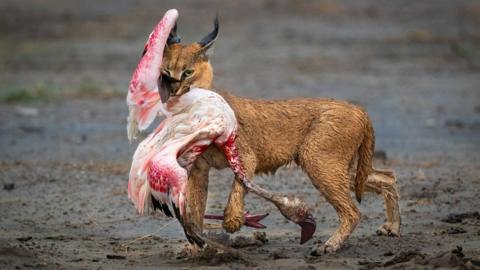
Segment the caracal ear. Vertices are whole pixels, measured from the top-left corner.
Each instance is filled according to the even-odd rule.
[[[197,43],[202,47],[197,52],[199,55],[204,54],[206,53],[208,49],[212,47],[212,46],[215,42],[218,36],[219,30],[219,23],[218,14],[217,14],[214,21],[214,27],[213,31],[208,34],[201,40]]]
[[[179,35],[178,37],[177,30],[177,22],[176,22],[168,37],[166,47],[173,44],[180,43],[181,41],[181,39]]]

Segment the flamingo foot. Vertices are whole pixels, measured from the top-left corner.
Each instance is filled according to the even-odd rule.
[[[262,220],[269,215],[269,213],[257,214],[251,214],[247,211],[244,215],[244,224],[245,226],[259,229],[263,229],[267,227],[259,222]],[[208,214],[204,215],[204,218],[208,219],[219,220],[224,220],[224,215],[215,215]]]

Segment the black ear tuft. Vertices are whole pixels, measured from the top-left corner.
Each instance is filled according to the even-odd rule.
[[[174,43],[179,43],[181,42],[181,38],[177,35],[177,23],[175,23],[175,25],[173,29],[171,31],[167,40],[167,45],[176,44]]]
[[[198,43],[204,48],[208,49],[216,40],[219,32],[219,23],[218,12],[217,14],[214,21],[214,30],[207,35],[200,41]]]

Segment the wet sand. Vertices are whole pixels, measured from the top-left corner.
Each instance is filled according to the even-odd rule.
[[[0,96],[22,89],[41,89],[38,101],[11,100],[0,105],[0,269],[32,268],[57,269],[167,268],[257,269],[370,269],[378,267],[401,269],[432,269],[438,267],[469,269],[480,268],[480,203],[478,196],[480,185],[480,3],[473,1],[339,1],[243,1],[215,1],[182,3],[149,1],[139,3],[135,1],[88,1],[75,4],[51,0],[43,0],[27,5],[5,0],[0,5]],[[273,99],[300,97],[333,97],[364,105],[371,116],[376,133],[377,167],[394,169],[397,174],[402,214],[402,235],[398,238],[377,236],[374,231],[384,221],[383,198],[368,193],[360,206],[363,217],[357,228],[338,253],[316,257],[308,256],[314,243],[325,242],[339,224],[335,211],[313,187],[307,177],[295,166],[283,168],[273,176],[257,176],[254,181],[272,191],[295,192],[304,197],[312,208],[317,221],[317,231],[312,240],[300,246],[298,225],[287,222],[272,205],[253,195],[247,195],[247,209],[252,212],[271,212],[265,221],[266,242],[251,241],[256,230],[245,228],[230,237],[233,242],[251,244],[237,248],[249,257],[247,261],[209,252],[197,259],[176,258],[187,242],[178,223],[161,215],[139,217],[126,194],[128,170],[136,144],[129,145],[126,135],[127,109],[124,98],[129,80],[150,30],[167,8],[177,7],[180,13],[179,32],[186,43],[198,40],[211,29],[215,10],[220,12],[220,34],[211,58],[215,73],[216,86],[242,96]],[[222,213],[233,177],[229,170],[210,172],[208,213]],[[234,240],[238,236],[246,237],[246,241]],[[220,229],[209,229],[213,233],[221,233]]]

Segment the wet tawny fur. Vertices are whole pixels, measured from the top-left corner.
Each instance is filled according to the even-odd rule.
[[[274,101],[249,99],[232,95],[226,92],[218,91],[234,110],[239,124],[237,143],[239,147],[240,155],[247,177],[252,179],[255,174],[275,172],[279,167],[294,162],[300,166],[310,178],[313,184],[336,210],[340,220],[340,226],[324,245],[314,247],[313,253],[336,251],[351,233],[359,221],[361,215],[349,191],[353,191],[360,202],[364,191],[382,194],[385,200],[387,222],[376,231],[380,234],[399,235],[400,218],[395,177],[392,172],[375,170],[372,166],[372,159],[374,148],[374,134],[368,114],[361,107],[345,102],[320,98],[309,98]],[[187,85],[209,88],[213,87],[213,72],[207,57],[196,53],[200,49],[197,43],[188,46],[176,45],[167,49],[165,64],[163,69],[178,77],[187,69],[195,69],[191,79],[170,87],[172,93],[183,94]],[[228,167],[223,153],[212,145],[196,162],[189,178],[188,204],[191,211],[190,215],[197,227],[202,227],[206,203],[208,183],[208,172],[211,167],[220,168]],[[233,182],[228,202],[224,212],[225,218],[223,225],[228,232],[238,231],[243,223],[245,190],[238,180]]]

